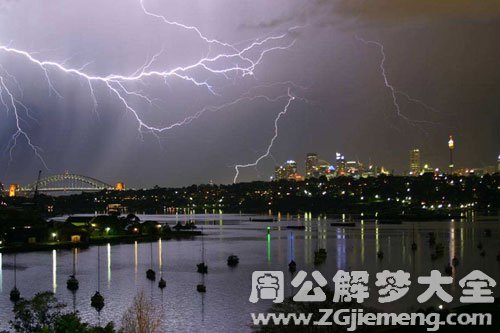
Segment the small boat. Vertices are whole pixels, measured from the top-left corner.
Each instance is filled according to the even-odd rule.
[[[384,255],[383,251],[379,251],[377,252],[377,256],[379,259],[383,259]]]
[[[203,284],[198,284],[196,288],[198,292],[203,293],[207,292],[206,291],[206,286]]]
[[[158,286],[160,289],[164,289],[166,286],[166,281],[162,278],[160,278],[158,285]]]
[[[459,259],[456,257],[455,256],[452,260],[452,265],[455,267],[459,265]]]
[[[74,275],[70,275],[69,279],[67,281],[67,289],[71,291],[75,291],[79,289],[79,282]]]
[[[201,234],[202,241],[201,256],[202,262],[198,263],[197,266],[197,272],[201,274],[207,274],[208,272],[208,267],[205,263],[205,255],[204,246],[204,242],[203,229],[202,231],[202,236]]]
[[[321,249],[317,249],[319,250],[314,252],[316,258],[317,257],[325,258],[327,257],[327,253],[326,249],[322,248],[319,248]]]
[[[336,227],[353,227],[355,226],[355,222],[333,222],[329,225]]]
[[[156,278],[156,274],[154,270],[152,269],[153,267],[153,246],[151,241],[150,244],[150,267],[146,272],[146,276],[148,280],[154,281]]]
[[[305,226],[295,226],[291,225],[293,226],[286,226],[286,229],[291,229],[300,230],[304,230],[305,228]]]
[[[402,224],[403,221],[399,219],[380,219],[382,220],[378,220],[378,224],[391,224],[397,225]]]
[[[16,302],[20,300],[20,291],[16,288],[18,287],[15,287],[11,290],[10,295],[10,299],[12,302]]]
[[[98,281],[97,286],[98,290],[96,292],[91,298],[91,306],[97,310],[99,312],[101,311],[105,304],[104,303],[104,297],[100,294],[99,290],[100,286],[100,246],[97,246],[97,266],[98,274],[97,272],[98,277]]]
[[[297,265],[295,261],[293,260],[292,259],[288,265],[289,269],[289,270],[292,274],[293,273],[296,271]]]
[[[198,264],[197,265],[197,272],[203,274],[207,274],[208,272],[208,266],[204,263],[203,262]]]
[[[447,275],[450,276],[452,275],[453,270],[452,266],[448,263],[445,267],[445,269],[444,270]]]
[[[14,288],[11,290],[10,295],[10,299],[12,302],[16,302],[20,300],[20,292],[17,288],[17,256],[18,255],[14,254]]]
[[[76,253],[76,249],[73,249],[72,268],[72,274],[67,281],[67,289],[71,291],[75,291],[79,289],[79,282],[76,278],[76,266],[75,261]]]
[[[91,306],[97,310],[98,312],[101,311],[104,306],[104,297],[98,292],[100,291],[96,291],[96,292],[91,298]]]
[[[156,279],[156,275],[155,271],[150,268],[146,272],[146,276],[148,280],[154,281]]]
[[[228,266],[233,267],[237,265],[238,265],[239,261],[239,257],[235,255],[231,255],[227,258],[227,262]]]

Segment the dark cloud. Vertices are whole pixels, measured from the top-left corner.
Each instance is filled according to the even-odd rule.
[[[416,18],[425,20],[434,19],[440,20],[457,19],[466,19],[481,20],[496,19],[500,18],[500,2],[496,0],[483,0],[479,1],[471,0],[377,0],[373,1],[363,0],[335,0],[335,14],[342,15],[347,15],[364,19],[383,21],[405,22],[407,20]]]
[[[372,22],[399,23],[403,23],[413,20],[448,20],[452,19],[473,20],[493,20],[500,19],[500,0],[483,0],[479,1],[469,0],[309,0],[305,2],[294,5],[284,14],[268,20],[255,23],[247,23],[241,24],[240,28],[275,28],[296,23],[322,26],[337,25],[347,19],[359,20],[358,25]]]

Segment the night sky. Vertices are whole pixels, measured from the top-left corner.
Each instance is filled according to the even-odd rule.
[[[42,70],[22,56],[0,50],[0,76],[7,80],[17,99],[30,109],[31,118],[23,112],[22,127],[40,149],[48,170],[21,137],[9,157],[9,140],[16,131],[15,113],[0,106],[0,182],[28,183],[34,181],[39,168],[46,175],[68,171],[97,178],[109,183],[124,181],[128,187],[174,186],[208,182],[229,183],[234,179],[234,165],[251,163],[264,153],[274,133],[274,119],[285,106],[288,88],[297,97],[279,121],[279,134],[268,156],[255,167],[241,169],[239,181],[267,180],[276,165],[293,158],[299,162],[299,171],[303,173],[305,153],[317,152],[321,158],[333,162],[337,150],[348,158],[402,172],[408,169],[409,149],[420,148],[423,162],[445,169],[448,160],[447,141],[450,132],[455,138],[455,166],[478,167],[495,164],[500,150],[500,1],[420,0],[333,1],[323,0],[181,0],[173,1],[143,0],[145,7],[151,12],[199,29],[206,36],[243,48],[255,39],[288,33],[283,38],[269,45],[291,47],[266,53],[252,75],[216,75],[197,68],[188,74],[212,85],[215,93],[178,77],[152,78],[128,84],[126,88],[151,97],[151,104],[135,96],[126,96],[144,121],[155,126],[165,126],[193,115],[205,106],[228,103],[247,93],[253,96],[263,94],[276,101],[260,99],[242,101],[223,109],[207,111],[189,123],[158,134],[139,132],[137,120],[101,82],[93,85],[98,105],[96,111],[86,81],[50,68],[48,75],[59,96],[50,90]],[[36,59],[58,62],[69,68],[78,68],[90,75],[131,74],[161,50],[151,69],[166,70],[195,63],[202,57],[228,52],[227,48],[205,42],[194,31],[166,24],[160,19],[144,14],[139,0],[51,0],[0,0],[0,45],[30,52]],[[360,39],[377,42],[384,46],[386,75],[400,106],[401,116],[394,106],[390,88],[385,85],[381,70],[382,55],[377,44],[364,42]],[[234,65],[234,58],[217,63],[217,68]],[[256,57],[259,53],[251,51],[248,56]]]

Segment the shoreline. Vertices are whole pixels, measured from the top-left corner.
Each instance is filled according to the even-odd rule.
[[[94,245],[98,245],[109,244],[113,245],[122,244],[128,244],[136,242],[143,243],[157,241],[158,239],[167,240],[190,239],[202,235],[202,231],[174,231],[161,235],[149,236],[151,235],[140,235],[142,236],[129,235],[91,238],[88,242],[82,242],[76,243],[68,241],[69,242],[50,242],[34,244],[24,244],[8,245],[0,247],[0,253],[16,253],[37,252],[50,251],[56,249],[65,249],[69,250],[75,248],[86,249]]]

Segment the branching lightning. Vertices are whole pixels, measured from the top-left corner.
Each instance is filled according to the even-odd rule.
[[[266,152],[257,158],[254,162],[247,164],[235,165],[235,175],[233,179],[233,183],[236,183],[239,175],[240,169],[243,168],[253,167],[257,166],[259,162],[269,156],[275,141],[278,137],[278,123],[281,117],[287,113],[292,101],[294,101],[296,97],[290,93],[290,89],[288,89],[288,100],[282,111],[279,112],[274,121],[274,134],[270,141],[269,145],[267,147]]]
[[[231,76],[242,77],[253,76],[256,68],[268,53],[288,49],[294,45],[295,41],[291,36],[291,32],[301,27],[292,27],[283,33],[252,40],[239,47],[242,43],[231,44],[207,37],[196,27],[169,20],[165,16],[151,12],[147,7],[143,0],[139,0],[140,7],[145,14],[166,24],[190,32],[194,32],[207,46],[216,45],[219,53],[205,56],[190,64],[158,70],[152,70],[153,66],[160,67],[157,63],[161,52],[157,53],[131,74],[112,73],[105,75],[92,74],[86,71],[86,67],[91,61],[77,68],[67,65],[67,60],[61,62],[42,59],[39,54],[14,47],[11,43],[4,45],[0,44],[0,51],[10,56],[24,59],[25,63],[39,69],[45,80],[50,94],[62,97],[51,78],[55,71],[78,79],[85,83],[88,89],[88,93],[96,113],[99,107],[98,99],[96,93],[97,89],[105,89],[117,100],[124,109],[130,113],[137,124],[139,133],[151,133],[155,135],[188,124],[199,117],[207,111],[217,111],[244,101],[252,101],[256,99],[265,99],[271,103],[287,96],[289,100],[285,110],[279,113],[275,122],[276,134],[271,142],[269,150],[277,135],[277,123],[279,119],[286,111],[293,98],[290,94],[276,97],[270,97],[266,95],[252,95],[248,93],[244,94],[238,98],[217,106],[207,106],[182,120],[163,126],[154,125],[146,122],[141,115],[139,108],[134,106],[130,99],[135,97],[144,103],[153,105],[155,98],[144,92],[132,89],[129,85],[135,83],[142,83],[146,80],[157,78],[164,80],[179,79],[192,84],[194,88],[205,89],[215,96],[220,96],[220,91],[208,81],[198,79],[200,73],[209,74],[212,78],[221,77],[226,79]],[[24,124],[24,117],[32,119],[28,109],[22,102],[22,88],[15,78],[0,66],[0,104],[8,113],[12,113],[15,120],[15,131],[8,145],[8,150],[12,160],[12,153],[21,137],[28,145],[43,164],[48,167],[42,156],[40,147],[33,143]]]
[[[412,97],[408,94],[397,89],[393,86],[388,78],[385,65],[386,59],[386,55],[383,44],[376,41],[366,40],[356,35],[355,36],[356,39],[368,45],[372,45],[376,46],[379,50],[381,55],[381,60],[379,66],[381,75],[383,79],[385,87],[389,90],[392,100],[392,104],[393,104],[398,116],[410,123],[417,124],[427,123],[428,124],[436,124],[430,121],[424,120],[416,120],[409,117],[402,112],[399,101],[398,100],[397,95],[401,95],[407,98],[411,102],[415,103],[426,109],[430,111],[437,112],[437,110],[431,107],[422,101],[418,99]]]

